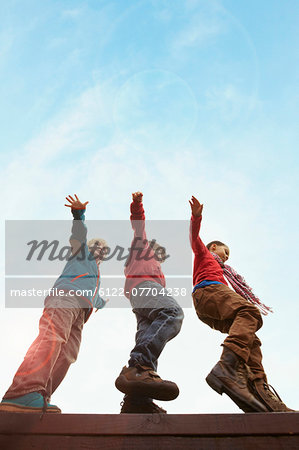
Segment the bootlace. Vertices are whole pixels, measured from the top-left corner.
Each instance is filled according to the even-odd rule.
[[[239,378],[240,378],[247,384],[247,376],[246,368],[245,364],[239,363],[241,364],[238,364],[236,371]]]
[[[160,377],[157,373],[153,371],[149,371],[148,374],[153,378],[160,378]]]
[[[149,367],[145,367],[140,365],[135,366],[137,367],[138,371],[145,372],[147,372],[150,377],[155,378],[160,378],[160,377],[153,369]]]
[[[264,381],[263,387],[264,385],[264,389],[268,392],[267,393],[273,400],[280,401],[282,403],[283,403],[280,397],[274,388],[270,385],[265,382]]]
[[[160,413],[166,413],[166,410],[165,410],[154,403],[152,403],[152,410],[155,411],[159,412]]]
[[[47,409],[47,403],[46,394],[44,393],[42,393],[43,397],[43,405],[42,412],[40,416],[40,420],[42,420],[45,413],[46,413]]]

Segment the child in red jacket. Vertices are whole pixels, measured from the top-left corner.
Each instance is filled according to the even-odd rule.
[[[145,218],[142,200],[143,195],[140,191],[132,194],[133,200],[131,204],[131,222],[134,232],[134,236],[131,246],[129,260],[125,267],[126,280],[125,285],[125,294],[130,302],[137,320],[136,346],[131,351],[128,366],[123,368],[115,383],[117,388],[126,395],[122,406],[121,413],[166,413],[163,409],[154,404],[152,399],[173,400],[179,393],[177,385],[173,382],[161,379],[156,372],[158,359],[167,342],[179,333],[184,316],[182,309],[173,297],[168,295],[165,288],[165,278],[160,265],[165,261],[166,255],[165,249],[156,244],[152,245],[147,239],[145,231]]]
[[[192,214],[190,228],[190,242],[194,253],[193,290],[193,299],[196,312],[200,320],[212,328],[228,334],[223,343],[223,352],[219,361],[214,367],[206,379],[207,383],[219,394],[226,393],[244,412],[292,411],[281,400],[275,391],[270,390],[262,363],[261,342],[255,333],[263,324],[260,310],[265,314],[271,310],[260,302],[246,283],[244,279],[225,263],[229,256],[229,248],[220,241],[213,241],[205,246],[199,236],[203,206],[193,195],[190,203]],[[234,290],[230,289],[224,276],[228,279]]]

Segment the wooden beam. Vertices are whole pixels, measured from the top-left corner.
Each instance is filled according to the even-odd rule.
[[[216,437],[192,437],[188,436],[184,437],[164,436],[92,436],[56,436],[46,435],[38,436],[34,435],[0,436],[0,448],[4,450],[75,450],[79,449],[83,450],[297,450],[299,447],[299,441],[298,436],[292,437],[282,436],[272,437],[274,436]]]
[[[1,412],[0,417],[0,434],[17,434],[78,435],[101,436],[110,435],[158,435],[185,436],[189,435],[212,436],[233,436],[294,435],[299,434],[299,413],[262,413],[240,414],[192,414],[188,415],[168,414],[98,414],[45,414],[41,420],[39,414],[8,413]]]

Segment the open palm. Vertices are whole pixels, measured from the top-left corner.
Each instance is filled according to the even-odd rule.
[[[191,208],[193,216],[198,217],[202,216],[203,204],[200,204],[200,203],[193,195],[190,201],[189,199],[189,201]]]
[[[88,201],[84,203],[80,202],[80,201],[76,194],[74,194],[75,200],[70,194],[67,198],[66,196],[66,200],[71,204],[65,204],[66,207],[69,207],[75,210],[81,210],[86,209],[86,205],[89,203]]]

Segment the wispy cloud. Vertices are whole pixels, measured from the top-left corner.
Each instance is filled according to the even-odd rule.
[[[13,46],[14,42],[14,34],[12,30],[10,29],[2,29],[1,33],[0,34],[0,68],[1,66],[2,68],[5,63],[6,59],[10,52]]]
[[[68,18],[74,19],[79,17],[82,12],[82,8],[72,8],[74,9],[69,9],[63,10],[61,14],[63,17]]]
[[[220,34],[224,32],[225,28],[223,22],[221,22],[219,17],[215,16],[207,16],[204,14],[199,14],[197,13],[187,24],[184,28],[179,31],[173,41],[172,48],[173,53],[180,52],[185,49],[189,49],[195,47],[199,47],[203,45],[203,44],[207,45],[211,40]]]
[[[231,84],[228,84],[208,89],[205,95],[206,101],[205,106],[207,110],[213,110],[225,122],[231,121],[237,118],[241,114],[248,113],[252,109],[256,107],[260,102],[254,94],[242,91],[239,86]]]

